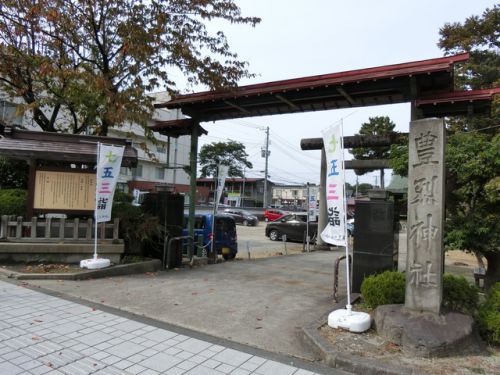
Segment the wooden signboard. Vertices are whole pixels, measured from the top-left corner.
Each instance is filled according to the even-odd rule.
[[[37,170],[35,177],[34,202],[33,206],[35,211],[43,212],[74,211],[93,211],[95,208],[95,200],[96,178],[95,172],[91,171],[87,172],[82,171],[74,172],[47,170]]]

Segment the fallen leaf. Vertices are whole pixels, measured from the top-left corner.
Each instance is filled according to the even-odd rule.
[[[394,343],[390,342],[388,342],[385,346],[385,350],[392,352],[397,352],[401,351],[401,350],[400,346]]]

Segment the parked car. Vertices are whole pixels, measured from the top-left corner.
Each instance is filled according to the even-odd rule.
[[[218,254],[222,254],[223,258],[227,260],[235,257],[238,251],[237,236],[235,221],[231,216],[222,214],[215,214],[215,234],[214,249]],[[195,240],[199,235],[203,238],[202,243],[206,248],[207,254],[211,254],[211,249],[210,242],[213,236],[212,231],[212,226],[213,214],[195,214],[194,233]],[[183,236],[188,236],[188,216],[185,214],[184,223]]]
[[[268,222],[265,231],[265,235],[274,241],[280,240],[284,234],[287,240],[303,242],[307,228],[307,216],[304,214],[288,214],[274,221]],[[315,238],[317,235],[317,222],[309,222],[309,232],[310,238]]]
[[[245,226],[254,226],[258,225],[259,220],[258,220],[257,216],[254,215],[247,211],[238,209],[226,209],[222,212],[226,215],[230,216],[234,219],[237,224],[241,224]]]
[[[285,212],[283,210],[275,209],[268,209],[264,211],[264,218],[266,222],[269,221],[273,221],[282,217],[285,216]]]

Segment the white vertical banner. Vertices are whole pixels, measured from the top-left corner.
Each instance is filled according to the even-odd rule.
[[[217,187],[216,200],[214,205],[217,210],[218,206],[221,198],[225,183],[225,180],[228,174],[229,168],[229,166],[220,164],[218,167]]]
[[[342,124],[330,127],[322,132],[327,162],[326,179],[326,191],[327,211],[328,217],[327,224],[321,235],[322,239],[327,243],[339,246],[347,246],[346,235],[345,210],[344,175],[343,145],[342,132]]]
[[[308,220],[313,222],[317,221],[318,211],[317,206],[318,192],[318,188],[314,187],[310,187],[309,189],[308,200]]]
[[[98,142],[98,157],[96,181],[96,195],[95,218],[97,223],[111,220],[111,212],[114,193],[121,165],[124,150],[124,146],[105,145]]]

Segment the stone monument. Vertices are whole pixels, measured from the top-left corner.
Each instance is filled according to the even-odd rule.
[[[444,253],[443,249],[445,173],[444,164],[446,137],[444,119],[425,119],[411,122],[409,136],[408,220],[405,304],[380,306],[375,310],[374,322],[378,333],[399,345],[406,351],[413,354],[427,357],[448,355],[458,353],[464,348],[470,349],[477,347],[477,335],[473,328],[473,320],[470,316],[451,312],[442,315],[441,308],[443,292]]]
[[[407,237],[407,254],[405,307],[413,311],[428,312],[439,314],[442,300],[442,275],[444,263],[443,242],[444,212],[444,164],[445,128],[443,120],[433,119],[416,121],[410,123],[409,146],[408,200]]]

